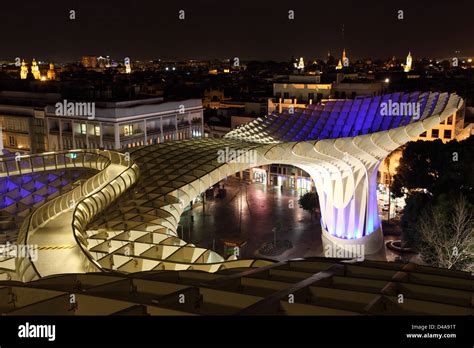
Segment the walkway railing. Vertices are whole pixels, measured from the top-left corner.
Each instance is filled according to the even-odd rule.
[[[96,150],[73,150],[69,151],[52,152],[30,155],[17,155],[0,159],[0,177],[26,174],[51,170],[78,168],[86,168],[95,169],[100,172],[88,179],[81,185],[44,204],[29,215],[20,226],[17,242],[20,245],[27,245],[29,235],[58,215],[74,208],[72,226],[74,236],[82,250],[85,269],[97,271],[97,263],[91,258],[86,246],[86,225],[93,217],[133,184],[138,176],[138,167],[130,161],[128,156],[116,152]],[[39,273],[30,257],[17,258],[16,263],[17,276],[23,281],[29,281],[39,277]],[[112,164],[125,168],[117,177],[109,179],[106,168]],[[83,211],[90,212],[84,216]],[[96,202],[101,202],[100,207]]]
[[[76,206],[73,214],[72,227],[76,241],[82,250],[82,254],[84,258],[84,265],[86,265],[86,272],[91,272],[103,269],[91,254],[89,250],[88,243],[87,226],[93,219],[96,216],[104,210],[122,194],[136,182],[139,174],[138,167],[135,163],[131,162],[128,156],[115,152],[109,152],[112,163],[127,167],[121,173],[107,183],[104,187],[82,199]]]

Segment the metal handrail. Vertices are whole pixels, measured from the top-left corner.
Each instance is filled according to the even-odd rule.
[[[21,168],[20,162],[24,159],[30,163],[29,173],[38,171],[55,170],[63,168],[78,167],[83,168],[85,167],[99,170],[99,173],[90,178],[82,185],[46,203],[31,213],[25,220],[20,227],[17,240],[17,244],[27,244],[29,233],[35,230],[53,217],[66,210],[72,208],[71,201],[75,206],[75,202],[82,198],[85,186],[85,191],[97,189],[107,181],[107,174],[105,170],[111,163],[111,159],[105,156],[98,150],[74,150],[70,151],[64,151],[31,155],[15,156],[15,159],[7,158],[1,159],[2,163],[13,160],[17,163],[15,168]],[[30,254],[28,257],[16,259],[16,268],[17,274],[22,281],[29,281],[35,279],[40,275],[31,258]],[[66,159],[68,154],[82,154],[82,161],[73,161],[68,165]],[[46,166],[44,157],[54,155],[54,167]],[[42,158],[42,166],[33,166],[32,158]],[[8,166],[4,166],[8,175],[15,175],[8,170]],[[86,155],[94,156],[86,162]],[[20,169],[15,172],[19,174],[23,171]],[[62,163],[58,158],[63,159]]]
[[[113,164],[112,156],[117,156],[119,161],[117,164],[124,165],[125,163],[129,166],[107,184],[99,190],[83,198],[76,206],[73,213],[72,228],[75,239],[82,251],[81,255],[85,256],[87,262],[86,271],[90,272],[97,271],[103,271],[103,269],[97,261],[91,254],[88,248],[87,235],[87,226],[93,219],[96,216],[104,210],[122,194],[128,189],[135,184],[138,178],[139,174],[138,166],[122,153],[110,153]],[[121,179],[122,185],[119,184]],[[125,178],[129,178],[128,182]]]

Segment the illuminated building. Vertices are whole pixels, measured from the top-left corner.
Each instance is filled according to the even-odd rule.
[[[39,69],[39,65],[38,67],[37,63],[35,59],[33,59],[31,68],[31,72],[33,75],[35,80],[39,80],[41,79],[41,75]]]
[[[0,125],[3,131],[3,147],[11,152],[21,151],[42,152],[48,150],[45,134],[45,117],[44,109],[47,104],[55,101],[58,96],[52,93],[38,93],[22,92],[0,91]]]
[[[50,80],[54,80],[56,79],[56,75],[55,71],[54,64],[51,63],[49,66],[49,69],[47,73],[47,79]]]
[[[444,122],[454,113],[463,106],[463,101],[457,95],[445,93],[416,93],[394,93],[381,96],[361,98],[354,100],[328,100],[316,105],[309,105],[304,109],[299,109],[291,115],[287,112],[279,117],[271,115],[267,118],[255,121],[230,133],[226,137],[275,145],[266,149],[265,158],[272,163],[283,163],[295,165],[305,170],[313,178],[319,195],[322,218],[323,243],[349,245],[356,243],[364,244],[368,255],[375,252],[382,247],[382,235],[377,206],[376,187],[377,171],[383,159],[394,150],[405,143],[415,139],[425,131]],[[418,119],[415,114],[383,116],[380,107],[391,100],[403,100],[421,105],[421,112]],[[316,143],[304,143],[307,138],[319,139]],[[291,150],[284,147],[285,141],[291,143]],[[298,124],[298,127],[292,128],[292,124]]]
[[[95,102],[95,114],[93,118],[82,115],[63,115],[57,114],[55,105],[47,105],[46,110],[46,134],[50,150],[63,150],[79,148],[93,148],[118,149],[160,143],[172,140],[181,140],[201,137],[203,133],[203,110],[201,100],[195,99],[164,102],[162,97],[139,100],[112,102]]]
[[[406,60],[406,64],[404,66],[404,72],[410,72],[412,68],[412,59],[411,52],[409,52],[407,57]]]
[[[112,151],[76,150],[79,161],[71,161],[62,153],[36,155],[43,159],[33,161],[27,156],[17,165],[6,164],[3,175],[14,175],[21,168],[30,168],[34,171],[43,171],[51,166],[56,169],[72,167],[95,168],[105,174],[92,177],[78,190],[65,192],[58,201],[48,202],[39,209],[29,224],[23,225],[18,237],[20,245],[39,245],[39,256],[37,260],[23,258],[17,261],[18,279],[25,281],[60,273],[79,273],[106,270],[117,270],[121,272],[138,272],[148,270],[183,270],[188,269],[212,272],[230,268],[252,267],[265,264],[264,260],[226,260],[214,251],[188,244],[178,236],[178,224],[185,207],[204,191],[227,176],[251,167],[274,164],[294,165],[309,173],[316,186],[320,202],[323,247],[346,248],[356,245],[364,245],[364,255],[374,254],[383,248],[383,238],[377,204],[376,187],[376,175],[380,164],[389,153],[445,120],[463,105],[464,101],[455,94],[431,92],[395,93],[352,100],[329,100],[296,110],[294,114],[274,114],[258,119],[231,132],[222,139],[197,139],[144,146],[131,150],[131,160],[125,160],[126,154]],[[383,116],[383,104],[395,100],[405,100],[421,104],[421,118],[414,114]],[[59,234],[76,236],[77,245],[67,251],[46,248],[51,242],[48,230],[52,222]],[[218,150],[223,148],[243,151],[242,155],[232,160],[218,161]],[[75,205],[72,216],[70,202],[79,191],[89,198]],[[118,198],[120,209],[106,210]],[[119,195],[134,186],[122,200]],[[247,154],[252,154],[253,161],[246,161]]]
[[[97,68],[98,64],[98,58],[95,56],[83,56],[82,59],[82,66],[85,68]]]
[[[21,79],[26,79],[28,74],[28,67],[25,62],[26,61],[22,60],[21,67],[20,75]]]
[[[142,145],[160,143],[172,140],[181,140],[201,137],[203,133],[203,110],[201,100],[195,99],[189,99],[180,101],[166,102],[160,97],[128,101],[114,102],[95,102],[95,116],[90,119],[85,115],[66,114],[62,115],[56,112],[56,104],[65,102],[58,93],[49,93],[2,91],[0,95],[0,125],[3,131],[3,140],[4,148],[13,152],[18,151],[27,151],[36,152],[85,148],[94,148],[119,149]]]
[[[456,110],[443,121],[436,125],[432,128],[425,131],[412,141],[424,140],[422,141],[429,141],[440,140],[444,143],[454,140],[460,141],[464,140],[471,135],[472,125],[470,124],[466,126],[464,121],[465,109],[465,105]],[[379,169],[380,175],[380,182],[386,186],[390,185],[392,179],[395,174],[397,174],[398,165],[402,156],[402,149],[397,149],[388,156],[390,160],[382,162]]]
[[[346,51],[344,47],[342,55],[342,63],[344,67],[345,67],[349,66],[349,60],[347,56],[346,55]]]
[[[125,63],[125,72],[128,74],[132,73],[131,72],[131,66],[130,59],[128,58],[126,58]]]
[[[298,107],[302,108],[308,104],[312,104],[323,99],[330,97],[332,84],[328,83],[321,83],[321,77],[317,74],[296,74],[288,76],[287,80],[279,82],[275,82],[273,85],[273,98],[268,99],[268,113],[275,111],[282,113],[284,110],[293,109]]]
[[[294,66],[294,67],[301,71],[304,70],[305,66],[303,57],[300,57],[297,63],[295,61]]]

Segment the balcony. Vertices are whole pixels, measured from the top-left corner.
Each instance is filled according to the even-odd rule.
[[[144,135],[144,131],[137,129],[138,130],[134,130],[132,134],[129,134],[125,135],[125,133],[121,133],[120,136],[122,138],[130,138],[139,137]]]

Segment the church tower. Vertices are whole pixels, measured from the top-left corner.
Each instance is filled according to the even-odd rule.
[[[26,79],[28,74],[28,67],[25,62],[26,61],[22,60],[21,67],[20,75],[21,79]]]
[[[56,75],[55,74],[54,64],[51,63],[49,66],[49,69],[47,73],[47,79],[50,80],[55,80]]]
[[[411,53],[410,51],[406,59],[406,65],[404,67],[404,72],[408,72],[411,71],[412,67],[412,58]]]
[[[344,67],[348,67],[349,65],[349,60],[347,56],[346,55],[346,51],[344,47],[342,55],[342,64]]]
[[[303,57],[300,57],[297,67],[300,70],[304,70],[305,66]]]
[[[35,59],[33,59],[32,64],[31,71],[35,79],[39,80],[41,77],[39,69],[39,67],[36,62]]]

